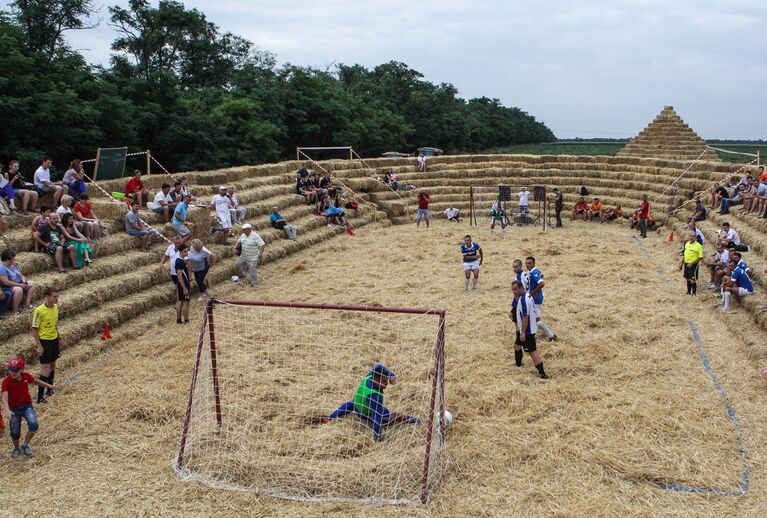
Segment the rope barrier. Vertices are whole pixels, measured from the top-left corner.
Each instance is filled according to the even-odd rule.
[[[760,155],[749,153],[732,151],[719,148],[716,148],[711,146],[707,146],[708,149],[720,152],[724,152],[729,154],[742,155],[744,156],[757,157]]]
[[[674,491],[701,494],[706,494],[737,497],[745,495],[749,488],[750,482],[748,455],[739,419],[725,390],[718,379],[703,348],[699,332],[694,322],[690,319],[689,324],[702,362],[716,389],[724,403],[730,420],[733,424],[737,435],[739,447],[739,453],[743,463],[743,471],[739,488],[727,490],[703,487],[694,487],[675,484],[656,484],[660,489]],[[651,261],[652,257],[638,238],[634,236],[634,240],[647,259]],[[659,276],[668,285],[668,280],[662,270],[656,270]]]
[[[672,214],[675,213],[690,204],[694,202],[695,198],[701,195],[709,192],[713,190],[713,184],[712,186],[702,191],[695,192],[692,199],[688,200],[672,211]],[[747,167],[752,164],[758,160],[758,158],[756,158],[743,165],[735,171],[724,178],[724,180],[729,181],[735,176],[736,176]]]
[[[377,174],[375,170],[367,164],[363,158],[352,148],[350,148],[353,155],[359,159],[363,165],[365,167],[372,173],[370,177],[379,182],[381,182],[403,202],[405,206],[406,212],[408,212],[407,208],[408,204],[407,200],[400,195],[399,192],[393,189],[390,184],[388,184],[382,180]]]
[[[686,175],[695,164],[701,160],[704,155],[708,152],[708,148],[704,148],[703,152],[683,171],[681,175],[680,175],[659,194],[653,197],[653,201],[655,201],[661,196],[665,194],[669,189],[676,185],[679,180]]]

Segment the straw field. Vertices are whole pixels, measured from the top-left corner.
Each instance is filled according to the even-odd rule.
[[[488,241],[485,229],[474,231],[486,254],[478,292],[464,293],[458,246],[469,226],[439,221],[429,229],[412,225],[385,228],[365,227],[356,238],[339,237],[264,266],[262,286],[254,290],[245,285],[220,284],[213,290],[228,297],[339,303],[437,307],[447,309],[446,401],[456,420],[445,437],[450,461],[444,478],[428,505],[407,508],[289,502],[258,494],[221,491],[177,479],[170,466],[177,449],[199,325],[199,303],[194,303],[192,325],[175,325],[171,306],[153,312],[141,326],[119,328],[110,343],[84,341],[65,352],[56,380],[81,374],[40,411],[41,431],[34,445],[35,458],[0,463],[0,514],[219,516],[426,515],[449,516],[763,516],[767,511],[765,430],[767,423],[765,388],[757,373],[767,362],[764,340],[749,317],[738,311],[725,316],[713,310],[707,298],[688,299],[676,269],[677,249],[655,234],[644,242],[650,259],[638,248],[626,226],[573,223],[558,231],[512,228],[511,239]],[[535,255],[546,280],[544,318],[561,339],[554,343],[538,340],[550,379],[539,381],[528,357],[521,368],[513,367],[512,326],[508,318],[512,258]],[[699,329],[703,347],[741,422],[752,484],[743,498],[661,491],[657,483],[737,490],[743,470],[737,435],[720,397],[702,365],[688,324],[691,318]],[[388,397],[408,386],[404,376]],[[279,450],[280,444],[251,445]]]

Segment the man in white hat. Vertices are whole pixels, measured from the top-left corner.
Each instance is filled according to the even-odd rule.
[[[242,233],[234,247],[235,252],[240,248],[240,255],[235,266],[238,277],[245,278],[244,267],[247,264],[250,275],[250,282],[252,286],[256,286],[258,282],[257,268],[259,259],[263,257],[265,247],[265,243],[258,233],[252,230],[252,227],[248,222],[242,226]]]
[[[226,239],[231,236],[232,221],[230,209],[233,209],[230,198],[227,195],[227,187],[222,185],[219,188],[218,194],[214,196],[210,204],[210,208],[214,209],[216,217],[219,223],[219,227],[212,226],[210,229],[210,233],[214,235],[216,232],[220,232],[224,233],[224,244],[227,244]]]

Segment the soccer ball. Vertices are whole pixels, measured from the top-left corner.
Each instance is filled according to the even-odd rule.
[[[236,275],[234,275],[231,277],[231,281],[234,283],[235,283],[239,282],[240,278]]]
[[[452,425],[453,421],[453,417],[451,413],[446,409],[445,408],[444,415],[444,428],[447,428]],[[440,415],[438,410],[435,413],[435,419],[439,424],[439,419]]]

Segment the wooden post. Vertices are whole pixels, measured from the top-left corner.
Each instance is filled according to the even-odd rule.
[[[96,182],[100,157],[101,148],[97,148],[97,152],[95,162],[93,174],[92,179],[94,183]]]
[[[350,145],[349,150],[349,159],[351,160],[353,159],[352,148]]]
[[[151,155],[150,150],[146,150],[146,174],[149,175],[151,174]]]
[[[296,160],[299,161],[300,161],[300,154],[299,147],[296,147]]]

